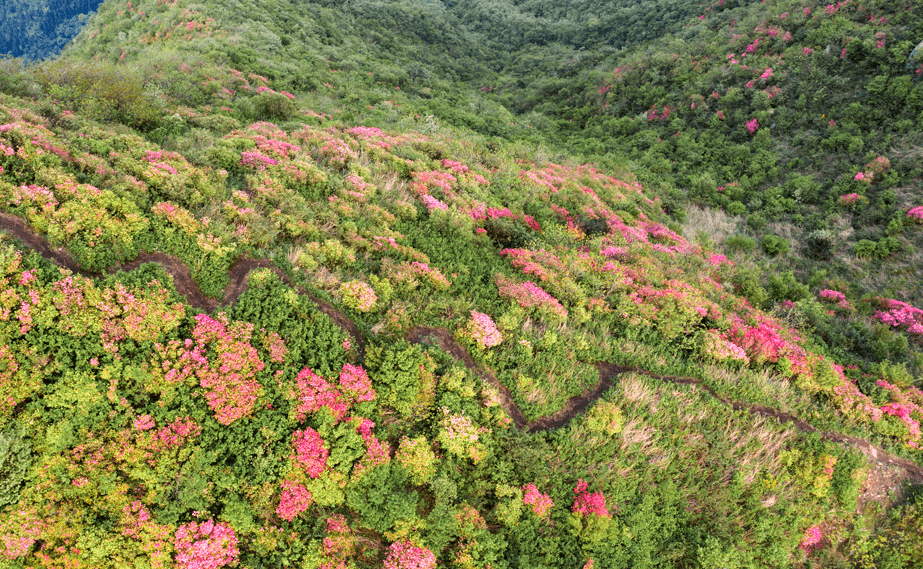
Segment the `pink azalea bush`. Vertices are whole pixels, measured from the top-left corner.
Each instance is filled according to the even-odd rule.
[[[176,552],[175,562],[182,569],[215,569],[235,564],[238,560],[239,553],[237,537],[233,528],[228,524],[221,522],[215,523],[212,519],[202,523],[190,522],[179,527],[175,534],[174,545]]]
[[[535,307],[540,311],[561,319],[566,318],[568,313],[558,300],[549,294],[540,286],[530,281],[518,283],[499,274],[495,280],[499,290],[499,296],[508,298],[525,308]]]
[[[530,483],[525,485],[521,488],[523,495],[522,502],[529,506],[534,514],[539,517],[545,519],[548,515],[553,506],[553,502],[549,495],[539,491],[535,485]]]
[[[751,134],[755,133],[758,130],[759,126],[758,120],[755,118],[746,123],[746,127],[747,131]]]
[[[308,510],[312,503],[312,494],[303,485],[289,481],[282,482],[282,491],[279,504],[275,512],[279,517],[288,521],[292,521],[296,516]]]
[[[802,540],[801,539],[800,546],[807,552],[809,552],[819,545],[823,539],[823,535],[819,526],[815,525],[810,527],[806,530]]]
[[[828,289],[824,289],[819,292],[819,298],[834,302],[842,309],[849,309],[850,305],[846,299],[844,293]]]
[[[907,213],[907,217],[919,223],[923,223],[923,206],[915,206],[917,207],[910,208]]]
[[[377,296],[370,285],[362,281],[354,280],[341,285],[340,292],[344,305],[354,310],[362,312],[367,312],[373,309],[377,300]]]
[[[859,199],[859,194],[855,193],[851,193],[849,194],[845,194],[840,196],[840,203],[844,205],[852,205],[856,203]]]
[[[352,365],[347,363],[343,365],[339,377],[339,386],[347,397],[358,402],[366,402],[376,400],[376,393],[366,372],[361,366]]]
[[[901,328],[912,334],[916,335],[923,336],[923,310],[904,302],[892,299],[888,299],[883,302],[885,310],[876,311],[871,317],[893,327]]]
[[[336,420],[341,420],[349,410],[349,403],[335,386],[308,368],[304,368],[296,377],[294,386],[289,392],[289,396],[297,401],[297,405],[294,409],[295,419],[299,422],[303,422],[308,414],[315,413],[324,408],[328,409]],[[345,378],[346,383],[357,390],[364,397],[369,396],[358,373],[351,369],[346,371],[349,377]]]
[[[706,355],[719,362],[738,361],[748,365],[750,360],[743,348],[728,340],[722,333],[717,330],[710,329],[705,332],[704,337],[704,351]]]
[[[389,546],[387,555],[383,563],[383,569],[434,569],[436,566],[436,557],[430,550],[424,547],[418,547],[411,542],[406,540],[393,543]]]
[[[484,349],[490,348],[499,345],[502,341],[502,336],[495,323],[488,315],[472,310],[471,315],[466,325],[462,331],[461,336],[474,342],[479,348]]]
[[[587,492],[588,487],[588,483],[581,478],[574,489],[575,499],[572,509],[573,512],[585,516],[593,515],[605,518],[610,517],[605,498],[602,493],[598,492],[591,493]]]
[[[300,464],[307,475],[313,478],[317,478],[323,473],[327,466],[327,460],[329,452],[325,446],[323,440],[318,432],[309,427],[303,430],[297,430],[293,433],[292,442],[296,452],[295,459]]]

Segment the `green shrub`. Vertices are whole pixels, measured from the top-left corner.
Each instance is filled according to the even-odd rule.
[[[852,248],[855,255],[861,259],[869,259],[878,256],[877,242],[866,239],[862,239],[854,244]]]
[[[832,232],[825,229],[813,231],[809,233],[805,241],[806,256],[819,260],[828,260],[832,253],[834,242],[834,237]]]
[[[239,298],[231,313],[232,318],[251,322],[257,330],[264,329],[276,332],[284,339],[287,351],[285,366],[296,373],[305,367],[324,377],[330,377],[339,371],[347,360],[347,353],[342,346],[347,334],[335,324],[331,318],[318,310],[311,300],[286,286],[277,275],[267,270],[252,271],[248,277],[248,288]]]
[[[367,351],[365,363],[366,369],[380,400],[383,404],[393,408],[404,418],[418,412],[426,411],[432,404],[435,388],[434,363],[425,355],[420,345],[412,345],[405,341],[387,346],[370,346]]]
[[[809,296],[809,287],[799,282],[792,271],[787,271],[780,273],[773,272],[769,275],[767,281],[767,289],[770,299],[775,302],[779,302],[783,300],[797,301]]]
[[[787,240],[779,236],[771,235],[766,235],[761,242],[761,247],[764,253],[772,257],[789,252],[789,244]]]
[[[145,89],[145,79],[140,72],[126,67],[97,62],[84,62],[62,59],[43,63],[34,72],[35,78],[49,96],[94,119],[107,122],[117,122],[143,130],[149,130],[157,126],[163,113],[162,104]]]
[[[749,237],[742,235],[734,235],[727,238],[726,245],[731,251],[748,252],[754,250],[756,247],[756,241]]]
[[[739,201],[731,201],[726,208],[727,213],[732,216],[738,216],[743,215],[748,211],[745,205]]]
[[[749,302],[755,307],[763,307],[769,298],[769,294],[760,284],[761,276],[758,270],[753,268],[739,268],[736,274],[732,277],[731,281],[737,294],[746,297]]]
[[[765,217],[758,213],[755,213],[750,215],[746,218],[746,222],[749,227],[754,230],[757,231],[765,227],[767,223]],[[756,209],[756,208],[751,205],[751,209]]]
[[[0,509],[18,502],[21,488],[32,462],[31,446],[24,437],[24,429],[14,425],[0,432]]]

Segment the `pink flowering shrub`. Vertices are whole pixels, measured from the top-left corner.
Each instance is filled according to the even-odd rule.
[[[718,254],[713,254],[706,260],[711,266],[719,267],[723,265],[727,265],[733,268],[734,263],[726,258],[726,256]]]
[[[824,289],[819,292],[819,298],[827,300],[836,303],[839,308],[850,310],[850,306],[843,293],[841,292],[828,289]]]
[[[859,194],[855,193],[851,193],[849,194],[845,194],[840,196],[840,203],[844,205],[852,205],[856,203],[860,198]]]
[[[436,198],[428,194],[423,194],[420,198],[427,210],[431,212],[434,210],[447,210],[449,206],[437,198]]]
[[[584,516],[588,516],[593,515],[601,517],[610,517],[606,504],[605,498],[602,493],[598,492],[591,493],[587,492],[588,484],[585,480],[580,479],[574,489],[575,499],[572,509],[573,512]]]
[[[488,315],[472,310],[471,316],[463,329],[459,333],[460,337],[467,339],[476,344],[479,348],[484,349],[490,348],[499,345],[503,339],[493,320]]]
[[[541,312],[560,319],[565,319],[568,313],[558,300],[546,292],[538,285],[530,281],[519,283],[501,275],[496,275],[495,280],[501,297],[511,299],[524,308],[536,308]]]
[[[328,409],[335,419],[340,420],[345,416],[349,409],[349,404],[341,392],[329,382],[306,367],[296,377],[294,388],[289,391],[289,396],[298,402],[293,411],[295,420],[299,422],[304,421],[307,415],[319,411],[324,408]]]
[[[758,120],[754,118],[746,123],[746,127],[747,131],[751,134],[755,133],[758,130],[759,126]]]
[[[354,280],[343,284],[340,288],[340,292],[344,305],[354,310],[362,312],[367,312],[373,309],[378,298],[371,286],[365,282]]]
[[[344,561],[353,554],[356,544],[356,537],[347,523],[346,518],[341,514],[334,514],[326,519],[326,535],[322,542],[322,549],[324,557],[330,560],[329,563],[321,566],[323,568],[334,568],[345,567]]]
[[[435,555],[428,549],[424,547],[418,547],[409,541],[400,541],[391,544],[388,549],[388,553],[383,563],[383,569],[435,569],[437,561]]]
[[[11,561],[27,555],[33,548],[36,541],[41,538],[47,522],[41,519],[39,514],[35,510],[17,508],[9,512],[6,524],[0,525],[0,560],[6,560]]]
[[[293,433],[292,442],[296,452],[295,459],[301,466],[307,475],[313,478],[317,478],[323,473],[327,466],[327,460],[329,452],[325,446],[322,437],[315,431],[309,427],[303,430],[298,430]]]
[[[923,420],[923,392],[917,388],[912,386],[906,389],[891,384],[885,380],[877,380],[877,386],[890,393],[892,402],[882,406],[880,411],[885,415],[898,418],[904,427],[905,432],[901,434],[910,448],[917,449],[923,448],[923,434],[920,427],[920,420]]]
[[[415,289],[423,282],[438,290],[445,291],[449,289],[451,283],[439,269],[431,266],[427,263],[418,261],[396,263],[387,258],[382,261],[382,271],[395,286],[397,290],[405,292]]]
[[[822,542],[823,538],[822,532],[819,526],[815,525],[807,529],[799,545],[807,552],[809,553]]]
[[[219,314],[217,321],[204,314],[200,314],[195,317],[196,325],[193,331],[196,347],[187,361],[194,369],[202,387],[206,389],[206,401],[220,424],[228,425],[252,412],[262,388],[253,377],[266,366],[259,358],[256,350],[249,342],[253,328],[252,324],[241,322],[229,322],[225,314]],[[206,356],[206,350],[213,351],[214,355],[210,357]]]
[[[201,523],[190,522],[179,527],[175,533],[174,544],[176,552],[175,562],[182,569],[216,569],[237,563],[239,554],[236,534],[233,528],[225,523],[210,520]]]
[[[525,485],[521,488],[523,495],[522,502],[529,506],[534,514],[540,518],[547,519],[550,511],[553,506],[553,502],[549,495],[539,491],[535,485],[530,483]]]
[[[917,206],[909,209],[906,215],[909,218],[919,223],[923,223],[923,206]]]
[[[282,491],[279,504],[276,510],[276,514],[281,518],[291,522],[299,514],[308,510],[312,503],[312,495],[303,485],[289,481],[282,482]]]
[[[353,424],[357,424],[356,431],[364,441],[366,449],[366,453],[354,469],[353,476],[358,477],[368,470],[372,468],[386,464],[391,460],[390,454],[391,452],[390,446],[387,442],[383,442],[374,435],[373,430],[375,426],[374,422],[368,419],[360,417],[354,417],[352,420]]]
[[[366,372],[362,367],[346,363],[342,368],[339,377],[339,386],[347,398],[353,401],[360,402],[366,402],[375,400],[376,393]]]
[[[720,331],[709,329],[704,334],[704,351],[705,355],[719,362],[741,362],[745,365],[749,363],[749,358],[743,348],[730,341]]]
[[[893,327],[901,328],[914,335],[919,336],[923,336],[923,310],[904,302],[892,299],[883,300],[884,310],[877,311],[873,314],[872,318],[880,321]]]

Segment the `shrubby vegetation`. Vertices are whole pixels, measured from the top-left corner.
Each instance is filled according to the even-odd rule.
[[[792,0],[656,7],[633,3],[381,2],[325,3],[143,0],[104,4],[61,58],[32,66],[8,59],[0,83],[0,224],[25,242],[4,239],[0,252],[0,567],[704,567],[915,567],[923,561],[913,539],[922,526],[915,492],[889,503],[880,498],[903,475],[920,482],[912,467],[887,477],[884,454],[919,464],[923,413],[923,301],[912,288],[923,206],[913,200],[917,78],[905,59],[920,24],[897,2],[854,0],[828,6]],[[155,262],[119,271],[144,252]],[[863,272],[906,279],[857,278]]]

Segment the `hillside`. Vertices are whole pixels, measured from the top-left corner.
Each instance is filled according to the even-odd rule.
[[[652,38],[614,33],[617,20],[573,6],[390,2],[318,3],[142,0],[125,4],[106,1],[60,58],[30,67],[6,60],[0,79],[0,506],[0,567],[351,567],[424,568],[437,567],[916,567],[923,563],[920,432],[923,310],[915,307],[913,243],[920,237],[918,174],[872,135],[861,139],[871,153],[850,215],[869,216],[863,202],[901,184],[907,190],[889,203],[904,257],[861,261],[907,275],[907,285],[850,279],[864,268],[844,262],[805,274],[807,257],[784,241],[737,233],[731,205],[685,189],[683,180],[624,150],[689,118],[671,110],[614,135],[623,118],[594,117],[567,130],[581,107],[576,103],[537,110],[515,105],[542,91],[530,83],[492,88],[522,72],[530,45],[549,59],[582,50],[626,59],[668,42],[698,25],[701,7],[677,1],[671,11],[645,11],[617,1],[604,6],[651,29]],[[641,59],[619,80],[603,85],[604,107],[633,104],[632,73],[662,73]],[[779,162],[769,127],[733,143]],[[579,92],[611,72],[604,57],[570,80]],[[779,4],[738,4],[708,14],[758,18]],[[736,171],[725,185],[750,195],[764,184]],[[803,187],[827,192],[827,172]],[[766,213],[767,227],[797,221]],[[808,218],[818,205],[808,199],[796,208]],[[623,150],[580,149],[594,140]],[[606,135],[593,135],[594,121],[607,121]]]

